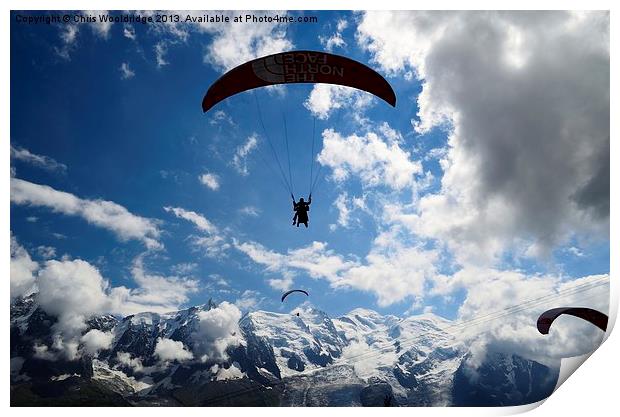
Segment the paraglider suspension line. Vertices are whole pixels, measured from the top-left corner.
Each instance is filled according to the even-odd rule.
[[[258,112],[259,118],[260,123],[271,150],[277,163],[280,172],[281,178],[286,185],[287,190],[293,195],[292,185],[288,181],[285,174],[274,147],[263,121],[260,105],[255,92],[253,92]]]
[[[291,188],[291,194],[293,194],[292,189],[293,191],[293,183],[291,169],[290,154],[289,149],[289,145],[287,129],[286,117],[285,117],[284,113],[282,113],[284,129],[284,134],[286,147],[288,166],[289,177],[289,181]]]
[[[315,134],[316,120],[316,116],[313,120],[312,141],[311,159],[310,164],[310,179],[309,190],[309,194],[312,194],[313,188],[313,176],[314,156],[314,152]]]

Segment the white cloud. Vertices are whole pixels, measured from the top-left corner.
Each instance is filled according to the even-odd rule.
[[[267,281],[271,288],[282,291],[286,291],[290,290],[293,286],[294,281],[293,278],[293,274],[287,271],[282,271],[282,278],[271,278],[267,280]]]
[[[28,252],[20,245],[15,237],[11,235],[10,250],[10,295],[11,299],[28,295],[35,290],[35,273],[38,269],[38,263],[32,260]]]
[[[86,333],[82,336],[80,340],[83,345],[83,348],[85,352],[92,356],[96,356],[101,350],[109,349],[111,346],[114,339],[114,332],[103,332],[97,329],[92,329]]]
[[[346,192],[342,192],[344,193],[339,194],[337,198],[334,203],[334,205],[338,210],[338,215],[337,224],[345,228],[349,226],[351,210],[347,205],[347,200],[348,196]]]
[[[286,29],[280,25],[260,24],[223,24],[209,24],[199,25],[199,29],[212,35],[212,42],[207,46],[204,61],[223,71],[228,70],[242,63],[258,57],[293,49],[293,43],[286,38]],[[244,12],[223,12],[231,16]]]
[[[131,40],[136,40],[136,36],[135,29],[131,24],[125,24],[123,27],[123,36]]]
[[[102,276],[97,268],[85,261],[78,259],[47,260],[41,267],[31,261],[27,252],[13,239],[11,269],[12,294],[23,295],[30,292],[29,288],[37,288],[37,300],[42,309],[59,320],[53,325],[53,338],[51,346],[40,345],[40,354],[53,360],[60,355],[68,359],[76,359],[80,354],[79,346],[83,346],[84,351],[92,355],[98,350],[106,348],[110,335],[90,332],[82,337],[82,333],[86,328],[86,320],[93,315],[106,314],[116,314],[125,315],[148,311],[162,313],[177,309],[180,305],[188,300],[188,294],[198,289],[197,281],[185,278],[161,276],[147,273],[143,265],[143,254],[135,259],[132,269],[132,277],[137,287],[129,289],[123,286],[114,287]]]
[[[324,47],[327,52],[332,52],[335,47],[343,48],[347,45],[342,36],[342,31],[348,27],[348,23],[346,19],[342,19],[337,22],[336,32],[329,36],[319,36],[319,41]]]
[[[121,73],[121,79],[125,80],[128,79],[132,78],[135,76],[135,72],[132,70],[127,62],[123,62],[120,67],[119,70]]]
[[[184,362],[193,359],[193,354],[185,348],[183,342],[164,338],[158,338],[156,344],[154,355],[158,357],[160,361],[167,362]]]
[[[35,154],[24,148],[14,147],[11,144],[10,151],[12,159],[18,160],[49,171],[54,171],[62,173],[66,173],[67,169],[66,165],[58,162],[52,158],[42,155]]]
[[[108,14],[108,11],[102,10],[89,10],[82,13],[85,15],[93,16],[97,17],[96,21],[89,23],[90,28],[96,36],[105,40],[109,38],[110,34],[110,30],[113,23],[109,21],[102,21],[98,16]]]
[[[323,165],[331,168],[334,180],[341,182],[349,178],[352,174],[359,177],[365,187],[370,187],[382,185],[396,190],[400,190],[406,187],[412,187],[415,183],[415,175],[422,173],[422,165],[417,161],[411,161],[409,153],[400,147],[400,135],[388,126],[384,125],[379,128],[378,133],[370,132],[363,136],[355,134],[345,137],[331,129],[326,129],[323,133],[323,148],[318,157],[318,161]]]
[[[347,107],[354,109],[356,113],[360,113],[372,104],[372,95],[362,91],[352,88],[338,85],[326,84],[314,84],[313,88],[309,96],[304,103],[304,107],[311,111],[314,116],[322,120],[328,119],[332,112],[335,110]]]
[[[195,272],[198,267],[198,263],[189,262],[187,263],[181,263],[174,265],[171,267],[171,271],[176,274],[183,275],[187,275],[192,273]]]
[[[93,314],[101,314],[109,308],[108,300],[105,293],[108,288],[108,283],[103,279],[98,270],[88,263],[82,260],[68,261],[61,261],[51,260],[46,262],[44,267],[39,273],[37,279],[38,290],[37,299],[41,308],[49,314],[57,317],[58,321],[52,326],[54,333],[54,341],[53,346],[55,350],[62,351],[66,358],[71,360],[77,357],[78,339],[86,328],[85,320]]]
[[[40,256],[45,259],[50,259],[55,257],[56,255],[56,250],[54,247],[42,245],[36,248],[36,250],[39,255]]]
[[[372,54],[374,62],[390,74],[403,74],[412,69],[422,81],[423,89],[418,99],[419,112],[413,126],[421,135],[448,124],[451,132],[446,155],[439,161],[444,172],[439,192],[421,197],[419,205],[397,215],[416,234],[440,241],[456,254],[459,262],[479,265],[497,262],[509,249],[525,256],[548,257],[553,248],[579,236],[607,239],[609,230],[609,14],[605,12],[578,13],[555,11],[551,12],[370,12],[362,14],[357,31],[359,45]]]
[[[58,56],[67,61],[71,60],[70,54],[75,47],[76,47],[77,37],[79,30],[78,25],[74,24],[61,25],[60,36],[62,43],[61,47],[54,47],[54,50]]]
[[[225,237],[218,235],[213,235],[209,236],[194,236],[190,237],[190,240],[195,249],[201,249],[206,256],[212,258],[220,258],[226,255],[226,251],[230,248],[230,244],[227,241]]]
[[[200,321],[197,331],[193,336],[194,344],[194,353],[198,355],[203,362],[210,361],[225,361],[228,357],[226,350],[230,347],[240,345],[242,339],[238,323],[241,317],[241,311],[233,304],[227,302],[223,302],[217,306],[207,311],[200,311],[199,316]]]
[[[173,213],[177,217],[186,220],[192,223],[200,230],[211,234],[216,233],[218,230],[216,226],[203,216],[193,211],[186,210],[182,208],[178,207],[164,207],[164,211]]]
[[[254,217],[259,217],[261,213],[260,209],[254,206],[246,206],[239,209],[239,213],[245,216]]]
[[[260,294],[258,291],[249,290],[245,290],[241,295],[241,297],[236,300],[234,304],[241,310],[245,311],[257,308],[257,307],[263,300],[259,298]]]
[[[323,278],[336,282],[339,278],[338,274],[343,271],[349,269],[357,263],[346,260],[341,256],[328,249],[326,243],[314,241],[308,246],[296,249],[291,249],[285,254],[272,251],[255,242],[234,242],[236,248],[247,255],[254,262],[266,267],[266,271],[271,273],[278,272],[278,273],[285,272],[292,273],[293,270],[300,270],[305,272],[314,278]]]
[[[435,265],[439,259],[439,252],[416,246],[409,246],[401,243],[401,237],[393,231],[380,233],[375,240],[372,248],[365,258],[364,263],[348,269],[331,285],[337,287],[352,288],[372,293],[376,296],[379,306],[385,307],[408,298],[416,298],[423,297],[427,294],[426,286],[432,283],[438,273]]]
[[[240,370],[238,362],[234,362],[229,368],[220,367],[218,364],[214,365],[210,369],[212,373],[216,375],[216,380],[219,381],[235,379],[239,379],[244,377],[247,375]]]
[[[163,41],[159,41],[154,47],[154,51],[155,49],[157,67],[160,68],[169,64],[169,63],[166,59],[166,55],[168,51],[168,46],[167,42]]]
[[[247,162],[247,158],[252,151],[257,148],[258,144],[258,140],[256,134],[252,134],[254,135],[249,136],[244,144],[237,147],[234,155],[232,163],[234,168],[236,169],[238,173],[246,177],[249,173]]]
[[[175,276],[166,276],[148,272],[144,266],[143,254],[134,260],[131,271],[133,280],[139,287],[131,289],[123,287],[114,287],[110,293],[113,302],[115,311],[120,311],[127,315],[145,311],[151,311],[160,313],[174,310],[180,305],[188,301],[188,295],[198,290],[198,280]]]
[[[211,173],[204,173],[198,177],[200,182],[211,190],[216,191],[220,188],[220,183],[219,176],[215,174]]]
[[[459,333],[459,337],[477,346],[479,356],[483,357],[489,350],[518,354],[524,357],[548,364],[552,364],[560,358],[581,355],[594,350],[602,341],[604,333],[594,326],[584,321],[572,318],[559,318],[553,325],[549,335],[542,335],[537,331],[536,322],[539,315],[550,308],[569,306],[581,306],[593,308],[606,313],[609,309],[609,275],[588,276],[567,281],[551,275],[539,275],[529,276],[519,271],[503,271],[479,268],[468,268],[458,272],[444,281],[444,286],[438,286],[437,291],[449,293],[466,288],[466,298],[459,310],[459,319],[469,324]]]
[[[135,373],[139,373],[147,375],[161,368],[159,366],[153,366],[145,367],[142,362],[141,358],[137,357],[132,358],[131,354],[127,352],[117,352],[116,358],[115,358],[118,363],[131,369]]]
[[[216,110],[212,115],[211,119],[209,120],[209,124],[213,125],[217,125],[225,121],[228,125],[233,126],[235,125],[231,117],[225,111],[221,110]]]
[[[11,202],[15,204],[28,205],[49,208],[55,212],[81,217],[90,223],[113,232],[122,242],[132,239],[140,240],[150,249],[159,249],[163,246],[158,241],[160,232],[154,220],[141,217],[133,214],[124,207],[111,201],[82,199],[72,194],[56,190],[48,186],[31,183],[17,178],[11,178]]]
[[[230,246],[225,235],[221,234],[216,226],[203,216],[195,212],[186,210],[182,208],[164,207],[165,211],[174,213],[176,217],[184,219],[192,223],[201,231],[208,235],[193,235],[188,238],[194,248],[203,251],[206,257],[217,258],[223,257]]]

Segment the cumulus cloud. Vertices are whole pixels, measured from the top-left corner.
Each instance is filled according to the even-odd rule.
[[[236,247],[256,263],[264,266],[267,273],[285,273],[284,278],[271,278],[268,283],[274,288],[285,289],[292,283],[292,274],[303,272],[316,279],[326,279],[332,288],[350,288],[369,292],[375,295],[380,306],[384,307],[411,297],[423,297],[426,293],[425,286],[431,282],[437,273],[435,264],[439,258],[439,252],[416,246],[411,246],[401,243],[402,238],[397,231],[389,231],[378,235],[373,243],[373,247],[364,260],[349,259],[328,249],[326,243],[314,242],[308,246],[290,250],[285,254],[272,251],[254,242],[237,243]]]
[[[362,136],[355,134],[346,137],[331,129],[326,129],[323,133],[323,148],[318,157],[319,163],[332,169],[332,178],[339,182],[345,181],[352,175],[359,177],[364,187],[385,186],[395,190],[400,190],[406,187],[412,187],[415,183],[415,175],[422,173],[422,166],[420,162],[411,160],[409,152],[402,149],[400,144],[401,136],[387,125],[382,125],[377,132],[369,132]]]
[[[110,293],[115,311],[119,311],[125,314],[134,314],[139,312],[148,311],[161,313],[170,311],[187,302],[189,294],[198,291],[198,281],[189,277],[175,276],[165,276],[147,271],[144,265],[144,255],[140,255],[134,260],[131,271],[132,277],[137,286],[136,288],[128,289],[124,287],[114,287]]]
[[[597,348],[602,341],[604,333],[594,326],[579,319],[562,317],[554,323],[549,335],[540,335],[537,330],[535,324],[539,315],[548,309],[563,306],[580,306],[593,308],[606,313],[609,309],[609,275],[588,276],[569,280],[562,279],[553,275],[541,275],[529,276],[519,271],[502,271],[493,269],[469,268],[460,271],[450,277],[446,277],[446,286],[439,286],[435,289],[440,292],[466,289],[467,293],[465,300],[459,309],[459,320],[466,325],[456,334],[475,348],[479,363],[489,351],[498,351],[512,353],[550,365],[557,364],[557,360],[564,357],[583,355]]]
[[[340,19],[337,23],[335,32],[328,36],[324,36],[320,35],[319,38],[320,43],[323,45],[326,51],[332,52],[335,47],[342,48],[347,45],[342,36],[342,32],[348,27],[348,21],[344,19]]]
[[[213,365],[210,369],[211,373],[215,375],[216,380],[219,381],[234,379],[238,379],[242,378],[246,376],[246,374],[242,372],[238,363],[236,361],[227,368],[221,367],[217,364]]]
[[[114,337],[113,332],[104,332],[97,329],[92,329],[86,333],[82,336],[80,340],[83,346],[84,351],[88,354],[92,356],[96,356],[101,350],[109,349],[112,344]]]
[[[185,348],[184,344],[180,341],[176,341],[165,338],[158,338],[156,344],[154,355],[159,358],[160,361],[165,362],[184,362],[193,359],[193,354]]]
[[[229,347],[240,345],[242,339],[238,323],[241,317],[241,312],[238,307],[227,302],[223,302],[216,307],[206,311],[202,311],[198,314],[199,318],[199,325],[197,331],[193,336],[194,344],[194,352],[200,357],[203,362],[212,361],[222,361],[228,358],[226,351]]]
[[[337,224],[342,227],[349,227],[349,225],[351,210],[347,204],[347,200],[348,196],[346,192],[342,192],[344,193],[339,194],[334,202],[334,206],[338,209],[338,215]],[[334,230],[336,227],[336,225],[329,225],[334,227],[330,229]]]
[[[328,119],[335,109],[350,108],[359,112],[363,111],[372,104],[373,97],[369,94],[352,88],[338,85],[324,84],[314,84],[310,94],[304,102],[304,106],[316,117],[322,120]]]
[[[204,56],[204,62],[212,65],[222,71],[228,70],[242,63],[257,57],[293,49],[294,44],[286,38],[286,29],[278,25],[252,24],[223,24],[209,24],[199,25],[199,30],[212,35],[212,41],[206,48],[206,52]],[[223,12],[231,16],[240,12]]]
[[[20,245],[15,237],[11,235],[10,250],[10,298],[12,299],[28,295],[35,290],[35,274],[39,267],[38,263],[32,260],[25,248]]]
[[[135,72],[130,68],[129,63],[125,62],[123,62],[120,67],[119,70],[121,74],[121,79],[125,80],[128,79],[132,78],[135,76]]]
[[[132,357],[131,353],[125,352],[118,352],[115,358],[118,363],[119,364],[131,369],[135,373],[139,373],[147,375],[159,369],[161,367],[155,366],[144,366],[140,357]]]
[[[314,241],[309,246],[289,250],[284,254],[273,251],[266,248],[260,244],[255,242],[235,242],[235,247],[239,250],[244,253],[253,261],[258,264],[265,266],[266,273],[291,273],[295,270],[306,272],[313,278],[323,278],[336,282],[339,278],[339,273],[356,265],[355,261],[348,260],[331,250],[327,248],[327,243]]]
[[[339,288],[352,288],[370,292],[376,296],[379,306],[385,307],[408,298],[414,299],[424,297],[427,293],[427,288],[434,280],[438,274],[436,264],[440,258],[439,251],[425,248],[421,245],[403,243],[404,238],[398,230],[390,230],[380,233],[375,239],[371,249],[361,264],[353,266],[340,275],[339,279],[332,282],[332,286]]]
[[[272,289],[273,288],[277,290],[284,291],[290,290],[293,286],[294,281],[293,274],[287,271],[282,271],[282,278],[271,278],[267,280],[267,284],[268,283]]]
[[[414,233],[445,242],[457,254],[460,262],[491,263],[509,249],[544,257],[555,247],[575,237],[592,235],[607,239],[609,229],[609,14],[605,12],[554,12],[367,12],[362,15],[357,31],[358,44],[372,55],[373,61],[389,74],[401,74],[414,70],[424,88],[418,99],[419,112],[413,124],[421,135],[448,124],[451,133],[446,154],[441,160],[443,173],[440,192],[424,196],[406,221]],[[536,250],[526,251],[518,246],[536,244]]]
[[[21,161],[46,170],[55,172],[66,173],[67,169],[66,165],[58,162],[52,158],[42,155],[35,154],[24,148],[18,147],[14,147],[11,145],[10,149],[11,159]]]
[[[199,181],[208,188],[214,191],[218,190],[220,186],[220,180],[218,175],[211,173],[205,173],[199,176]]]
[[[249,173],[247,162],[247,158],[253,150],[257,148],[258,144],[258,139],[256,133],[247,138],[244,144],[241,145],[236,148],[235,153],[233,157],[232,164],[238,173],[246,177]]]
[[[129,289],[123,286],[112,287],[95,266],[85,261],[78,259],[49,260],[40,266],[31,260],[26,250],[13,239],[12,244],[11,275],[11,296],[25,295],[37,288],[36,297],[41,309],[58,319],[52,327],[53,338],[51,346],[39,345],[39,357],[53,360],[61,356],[72,361],[81,355],[80,348],[92,355],[108,346],[112,336],[108,333],[91,331],[82,335],[86,328],[86,320],[94,315],[105,314],[117,314],[124,315],[147,311],[162,313],[177,309],[179,305],[188,301],[188,294],[197,290],[198,286],[197,281],[187,278],[162,276],[145,272],[143,264],[143,254],[135,259],[131,273],[137,287]]]
[[[110,307],[106,292],[108,285],[95,267],[82,260],[66,261],[49,260],[38,274],[37,280],[38,290],[37,299],[41,308],[49,314],[57,317],[58,321],[53,325],[54,337],[53,348],[57,351],[62,351],[66,358],[72,360],[78,356],[78,339],[86,328],[85,320],[92,315],[102,313]]]
[[[15,204],[45,207],[62,214],[81,217],[91,224],[104,228],[112,232],[122,241],[133,239],[140,240],[150,249],[159,249],[163,246],[158,241],[160,233],[155,220],[134,215],[124,207],[111,201],[82,199],[70,193],[59,191],[45,185],[40,185],[15,178],[11,178],[11,202]]]

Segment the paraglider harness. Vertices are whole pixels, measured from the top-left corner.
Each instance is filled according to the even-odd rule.
[[[291,195],[293,202],[293,209],[295,212],[293,219],[293,225],[299,226],[300,222],[301,223],[308,227],[308,217],[307,213],[310,209],[310,205],[312,201],[312,194],[309,195],[308,202],[302,201],[303,199],[301,197],[299,202],[295,202],[294,194]]]

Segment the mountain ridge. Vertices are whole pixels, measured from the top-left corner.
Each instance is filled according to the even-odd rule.
[[[445,330],[454,322],[431,313],[400,318],[360,307],[333,319],[316,308],[298,309],[299,315],[260,310],[249,312],[232,321],[224,315],[226,304],[217,305],[212,302],[162,314],[145,312],[121,317],[102,315],[86,318],[82,337],[92,330],[111,338],[109,345],[93,354],[86,354],[84,342],[78,345],[79,357],[71,361],[54,352],[56,318],[36,305],[36,296],[17,300],[11,304],[11,401],[13,405],[99,403],[104,399],[112,404],[153,405],[344,405],[349,406],[382,405],[387,397],[392,405],[425,406],[470,405],[516,405],[541,400],[551,393],[557,379],[557,370],[511,354],[492,352],[477,370],[478,379],[472,378],[467,359],[470,354],[467,345]],[[87,394],[74,398],[77,387]]]

